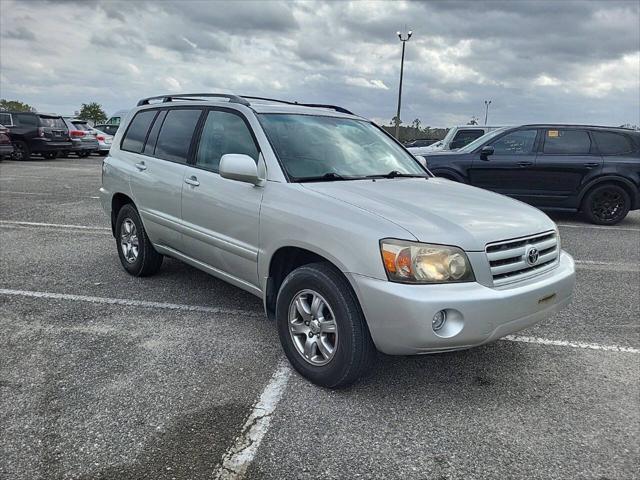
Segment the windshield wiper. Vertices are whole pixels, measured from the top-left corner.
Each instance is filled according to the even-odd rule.
[[[358,176],[343,176],[335,172],[329,172],[322,175],[316,176],[295,178],[295,181],[300,183],[309,182],[318,182],[341,181],[356,180],[361,179],[366,177]]]
[[[390,179],[399,177],[404,178],[427,178],[430,176],[426,174],[420,174],[402,173],[396,170],[392,170],[386,174],[369,175],[365,178],[390,178]]]

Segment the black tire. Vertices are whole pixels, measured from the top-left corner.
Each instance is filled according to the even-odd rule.
[[[131,204],[126,204],[119,211],[117,217],[115,227],[116,246],[121,263],[125,270],[132,275],[141,277],[153,275],[158,272],[162,264],[163,256],[156,251],[150,241],[147,235],[140,217],[135,207]],[[131,221],[135,227],[135,235],[137,238],[137,254],[134,259],[125,257],[124,248],[121,243],[125,221]]]
[[[24,161],[29,160],[31,155],[31,151],[29,146],[26,142],[22,141],[13,141],[14,148],[13,157],[15,160]]]
[[[313,263],[297,268],[286,277],[279,291],[276,304],[276,319],[280,340],[286,355],[293,366],[299,373],[317,385],[329,388],[340,388],[348,386],[360,378],[375,364],[377,353],[357,298],[344,276],[332,265],[324,263]],[[333,356],[326,364],[318,366],[309,362],[297,348],[289,329],[289,311],[295,298],[304,290],[312,290],[323,296],[334,315],[333,319],[337,325],[337,333]]]
[[[85,158],[89,156],[90,154],[90,152],[86,151],[78,151],[77,154],[79,158]]]
[[[631,199],[627,191],[620,186],[612,183],[608,183],[595,187],[587,193],[582,202],[582,212],[591,223],[599,225],[615,225],[624,219],[627,215],[631,206]]]
[[[49,160],[54,159],[58,157],[58,152],[54,152],[56,151],[52,152],[46,152],[42,153],[43,158]]]
[[[64,151],[60,151],[58,156],[60,157],[58,158],[68,158],[70,152],[67,150],[62,150]]]

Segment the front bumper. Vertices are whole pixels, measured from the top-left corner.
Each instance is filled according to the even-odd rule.
[[[410,355],[464,349],[480,345],[529,327],[549,316],[570,302],[575,284],[574,261],[568,253],[562,252],[558,266],[547,273],[508,287],[490,288],[474,282],[468,283],[429,285],[412,285],[395,283],[354,274],[348,274],[361,304],[375,345],[381,352],[392,355]],[[446,310],[448,314],[447,326],[437,336],[432,327],[433,315],[440,310]]]

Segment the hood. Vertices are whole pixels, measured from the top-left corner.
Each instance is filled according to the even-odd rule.
[[[486,243],[520,237],[555,229],[555,224],[542,212],[526,204],[495,193],[440,178],[419,179],[413,178],[396,178],[394,179],[346,181],[301,184],[306,188],[378,215],[402,227],[414,236],[418,241],[458,246],[467,251],[484,251]]]

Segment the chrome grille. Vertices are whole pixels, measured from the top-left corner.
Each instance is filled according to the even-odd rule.
[[[554,231],[537,234],[527,237],[491,243],[486,246],[486,253],[492,274],[494,286],[498,286],[519,281],[547,271],[556,266],[559,258],[560,248],[557,233]]]

